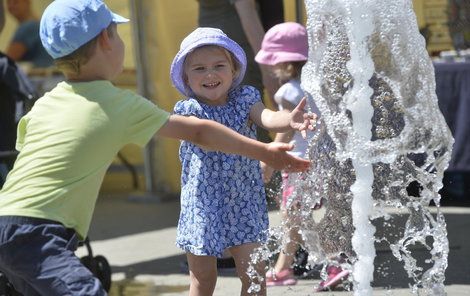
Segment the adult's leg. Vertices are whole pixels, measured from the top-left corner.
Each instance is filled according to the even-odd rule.
[[[198,256],[187,252],[187,258],[189,267],[190,277],[191,282],[189,296],[209,296],[213,294],[217,280],[217,264],[215,256]]]
[[[230,251],[235,260],[236,265],[237,273],[242,283],[242,289],[240,295],[245,296],[251,295],[264,296],[266,295],[266,285],[265,280],[253,279],[250,278],[247,273],[249,267],[251,263],[251,259],[250,255],[254,252],[256,248],[260,247],[260,243],[249,243],[229,248]],[[265,262],[258,262],[254,267],[256,271],[259,275],[264,277],[265,271]],[[252,284],[259,284],[260,290],[256,292],[249,293],[248,290]]]

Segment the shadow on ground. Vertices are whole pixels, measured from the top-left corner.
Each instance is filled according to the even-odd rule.
[[[130,202],[125,196],[99,199],[94,217],[90,236],[93,246],[93,241],[106,240],[144,232],[167,229],[176,227],[179,213],[179,202],[149,203]],[[469,207],[453,208],[442,207],[446,220],[450,249],[445,285],[470,285],[470,236],[467,231],[470,227],[470,211]],[[126,278],[130,279],[140,275],[171,276],[182,276],[186,274],[182,265],[186,258],[183,254],[164,256],[163,253],[160,257],[137,263],[117,266],[111,262],[113,273],[124,273]],[[403,263],[397,261],[387,246],[382,243],[377,245],[377,255],[375,263],[374,287],[395,288],[407,288],[410,282],[403,267]],[[373,223],[377,226],[377,233],[386,233],[390,236],[397,235],[405,222],[404,216],[394,216],[392,224],[396,226],[392,233],[389,228],[384,228],[380,220]],[[429,252],[424,247],[416,246],[413,250],[418,262],[426,266],[425,260],[429,258]],[[170,237],[156,237],[156,243],[163,242],[173,248],[175,237]],[[235,272],[222,272],[219,276],[236,277]],[[139,245],[128,249],[131,257],[133,252],[139,252]]]
[[[100,196],[95,211],[89,235],[92,240],[99,240],[110,239],[144,232],[158,230],[176,226],[178,222],[180,203],[175,201],[159,202],[135,198],[131,200],[126,196]]]
[[[447,226],[449,245],[448,267],[445,276],[445,285],[470,285],[470,266],[469,262],[470,254],[470,238],[468,234],[468,230],[470,226],[470,210],[465,213],[445,214]],[[385,242],[376,244],[377,254],[374,264],[375,268],[374,280],[374,286],[397,288],[406,288],[411,283],[404,268],[404,264],[395,258]],[[384,228],[381,223],[384,220],[379,220],[374,223],[377,227],[377,233],[383,235],[385,232],[387,237],[396,237],[402,230],[406,220],[403,215],[395,215],[390,222],[395,226],[395,230],[391,232],[389,227]],[[417,245],[412,248],[412,254],[416,258],[418,266],[429,267],[426,262],[431,256],[429,251],[423,245]],[[427,244],[433,244],[431,239]]]

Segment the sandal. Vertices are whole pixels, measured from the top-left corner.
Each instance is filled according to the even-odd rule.
[[[350,272],[349,270],[344,270],[340,267],[334,266],[329,266],[327,269],[328,276],[327,280],[323,281],[321,281],[319,285],[314,291],[317,292],[332,290],[349,276]]]
[[[293,270],[291,269],[284,269],[277,273],[273,273],[272,271],[268,271],[266,275],[266,286],[270,287],[271,286],[281,286],[294,285],[297,283],[297,279],[294,276]]]

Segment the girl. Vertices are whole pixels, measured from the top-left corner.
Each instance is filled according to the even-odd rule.
[[[292,111],[305,95],[300,86],[300,78],[301,70],[308,58],[308,42],[306,29],[298,23],[288,22],[273,26],[265,35],[260,50],[254,58],[260,64],[271,66],[274,73],[282,86],[275,94],[274,98],[279,110],[287,110]],[[297,206],[293,201],[295,193],[295,182],[299,174],[283,172],[283,188],[281,206],[284,224],[288,233],[287,242],[280,253],[273,270],[268,272],[266,276],[266,286],[293,285],[297,282],[294,276],[292,266],[295,254],[301,241],[298,226],[299,222],[294,219]],[[294,149],[289,153],[304,158],[310,137],[306,139],[298,132],[293,130],[286,133],[277,133],[275,140],[279,142],[289,142],[294,143]],[[271,177],[273,169],[262,164],[264,178],[267,183]]]
[[[308,58],[308,40],[306,28],[298,23],[288,22],[273,26],[264,36],[261,49],[254,58],[258,63],[271,66],[274,73],[282,85],[273,97],[281,110],[293,110],[305,95],[300,85],[300,78],[301,70]],[[301,173],[291,173],[283,172],[283,187],[281,206],[284,223],[288,236],[286,243],[280,253],[273,270],[269,271],[266,276],[266,286],[294,285],[297,281],[294,275],[292,267],[295,258],[295,254],[302,240],[299,230],[300,222],[299,206],[300,198],[297,192],[299,186],[297,181]],[[309,142],[312,136],[305,138],[299,133],[292,130],[286,133],[276,134],[275,142],[290,142],[294,144],[294,149],[290,153],[298,157],[305,157]],[[322,281],[316,291],[332,289],[348,276],[349,272],[335,266],[327,266],[328,277],[326,281]],[[262,163],[262,167],[265,181],[268,182],[271,177],[273,170]],[[315,114],[320,114],[318,109],[312,101],[311,106]],[[313,209],[318,209],[322,205],[318,204]]]
[[[190,295],[212,295],[217,279],[216,257],[221,257],[225,249],[229,250],[235,261],[238,275],[242,282],[241,295],[248,295],[251,281],[247,273],[250,262],[250,254],[265,240],[268,227],[268,219],[265,194],[259,162],[243,157],[217,152],[208,151],[187,141],[182,141],[180,149],[180,158],[182,165],[181,211],[178,226],[176,245],[186,251],[191,278]],[[246,69],[246,57],[241,47],[218,29],[210,28],[198,28],[184,39],[171,67],[171,79],[176,88],[188,98],[175,104],[174,113],[182,115],[215,120],[246,136],[256,138],[256,124],[270,131],[283,132],[293,128],[304,131],[313,128],[310,120],[314,120],[314,115],[304,114],[305,99],[292,112],[282,111],[275,112],[265,108],[256,89],[250,86],[239,86]],[[260,281],[256,295],[266,295],[264,281]],[[260,264],[255,267],[259,275],[264,271],[264,267]]]

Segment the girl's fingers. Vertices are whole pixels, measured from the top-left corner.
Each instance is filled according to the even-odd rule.
[[[306,104],[306,97],[303,97],[301,101],[299,103],[296,108],[297,109],[301,110],[304,109],[304,108]]]

